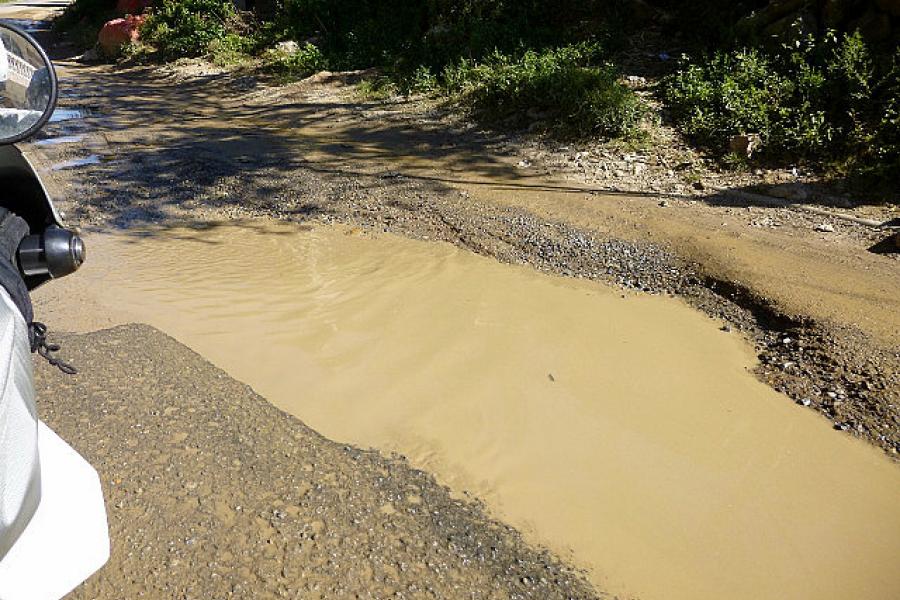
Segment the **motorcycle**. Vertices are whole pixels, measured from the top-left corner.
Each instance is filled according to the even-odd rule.
[[[34,136],[50,119],[57,103],[58,81],[53,65],[42,48],[30,35],[11,25],[0,23],[0,186],[0,226],[17,226],[19,245],[9,249],[10,256],[0,255],[0,370],[0,600],[57,600],[70,592],[108,562],[110,550],[106,512],[99,477],[90,464],[37,417],[30,353],[37,352],[68,373],[75,370],[52,355],[56,348],[46,342],[46,328],[31,320],[30,290],[73,272],[85,261],[85,245],[75,233],[66,229],[33,165],[15,144]]]

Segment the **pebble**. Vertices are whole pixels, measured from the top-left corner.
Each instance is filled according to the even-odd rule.
[[[835,232],[835,227],[827,223],[823,223],[816,226],[815,230],[819,232]]]

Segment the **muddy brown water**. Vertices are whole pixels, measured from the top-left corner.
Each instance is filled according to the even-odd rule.
[[[133,320],[148,322],[179,339],[331,439],[402,454],[461,494],[465,490],[484,500],[493,513],[586,570],[598,589],[639,599],[896,598],[900,588],[900,509],[900,470],[878,451],[831,428],[821,417],[797,407],[752,376],[753,349],[740,337],[674,299],[627,294],[598,284],[543,275],[524,267],[503,265],[444,244],[430,244],[350,229],[245,223],[200,229],[168,229],[89,237],[90,259],[82,272],[38,294],[65,296],[65,302],[38,303],[70,310],[48,316],[57,327],[88,329]]]

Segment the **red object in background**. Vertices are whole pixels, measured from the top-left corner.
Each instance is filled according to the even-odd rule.
[[[112,20],[106,23],[100,31],[98,42],[104,53],[110,56],[115,56],[119,54],[123,46],[130,42],[137,42],[139,39],[139,29],[146,17],[131,15],[126,17]]]
[[[138,15],[144,12],[144,10],[152,4],[152,0],[118,0],[116,7],[116,13],[123,15]]]

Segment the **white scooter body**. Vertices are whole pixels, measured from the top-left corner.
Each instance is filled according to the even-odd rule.
[[[6,290],[0,287],[0,600],[59,600],[107,563],[110,551],[106,511],[98,475],[88,462],[37,418],[28,325]],[[34,39],[16,28],[0,22],[0,49],[18,62],[16,77],[0,82],[6,101],[14,100],[12,110],[30,114],[30,121],[0,119],[0,205],[26,220],[33,234],[41,235],[52,229],[58,233],[63,224],[30,161],[12,144],[34,135],[48,120],[57,100],[56,77],[51,63]],[[62,272],[25,269],[21,251],[18,258],[29,291],[51,280]],[[50,256],[50,246],[32,247],[30,257],[42,260]],[[9,130],[24,122],[22,131]],[[33,118],[38,109],[43,111],[38,119]],[[32,103],[20,107],[15,102]]]
[[[26,521],[0,562],[0,600],[56,600],[63,597],[107,562],[110,550],[105,505],[98,475],[88,462],[35,416],[31,356],[26,325],[21,315],[4,290],[0,289],[0,387],[3,391],[0,401],[0,491],[0,541],[17,533],[10,527],[4,535],[3,526]]]

